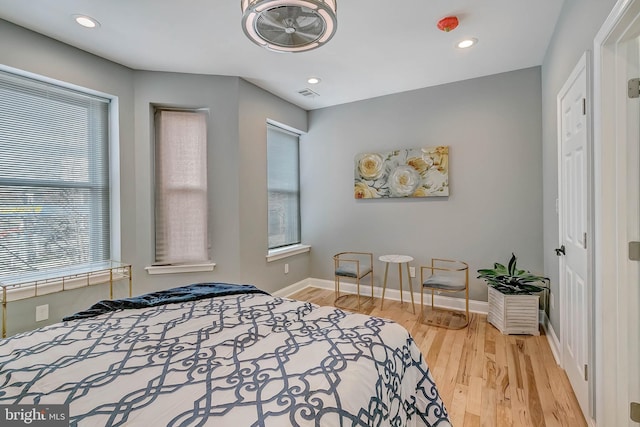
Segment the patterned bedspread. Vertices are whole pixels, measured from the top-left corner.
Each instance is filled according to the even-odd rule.
[[[255,293],[218,297],[107,313],[96,317],[60,323],[0,341],[0,404],[70,404],[71,425],[86,426],[323,426],[450,426],[447,415],[423,357],[406,329],[391,321],[297,301]]]

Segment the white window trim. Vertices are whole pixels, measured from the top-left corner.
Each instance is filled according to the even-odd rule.
[[[119,98],[115,96],[103,94],[106,97],[110,99],[109,113],[110,121],[109,135],[110,163],[110,197],[111,219],[111,259],[118,260],[122,260],[121,229],[121,196],[120,187],[121,183],[120,176],[120,144],[119,137],[120,133],[119,126]]]
[[[211,262],[206,262],[204,263],[200,263],[186,264],[147,266],[145,269],[149,275],[169,274],[178,273],[198,272],[213,271],[216,265],[215,263]]]
[[[303,244],[296,244],[280,248],[274,249],[269,250],[267,256],[266,255],[267,262],[270,262],[290,257],[296,255],[308,252],[311,250],[311,246]]]

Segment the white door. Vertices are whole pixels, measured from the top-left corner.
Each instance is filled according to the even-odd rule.
[[[589,295],[587,239],[588,225],[587,221],[588,167],[588,151],[589,125],[587,110],[588,101],[587,90],[587,57],[585,53],[558,95],[559,133],[559,214],[560,246],[557,252],[560,257],[560,295],[562,362],[583,412],[588,420],[589,408],[588,368],[589,352]]]
[[[594,183],[595,265],[594,276],[596,311],[595,319],[596,357],[596,418],[598,426],[640,427],[640,414],[632,402],[640,402],[640,263],[633,259],[634,245],[628,243],[640,241],[640,99],[638,90],[628,87],[629,79],[640,78],[640,0],[618,0],[594,40]]]
[[[627,354],[623,359],[628,367],[628,383],[622,393],[629,396],[628,401],[621,406],[620,410],[625,412],[629,409],[630,415],[634,416],[636,421],[628,420],[629,426],[640,426],[640,316],[638,312],[640,308],[640,90],[630,95],[628,90],[627,97],[627,133],[626,137],[627,177],[626,241],[630,242],[627,255],[624,261],[627,265],[626,281],[629,285],[623,295],[623,306],[619,314],[627,326],[626,335],[622,340],[627,342]],[[627,78],[628,86],[632,79],[640,79],[640,37],[635,36],[625,43],[621,43],[620,47],[626,51],[627,65]],[[637,406],[632,410],[629,405],[635,401]],[[635,29],[635,35],[640,27],[636,20]]]

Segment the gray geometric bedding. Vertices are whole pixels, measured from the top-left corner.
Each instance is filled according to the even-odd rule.
[[[83,320],[64,322],[0,341],[0,404],[70,404],[70,426],[211,426],[222,427],[269,426],[450,426],[447,414],[423,357],[405,328],[391,321],[297,301],[258,294],[241,294],[134,310],[118,311]]]

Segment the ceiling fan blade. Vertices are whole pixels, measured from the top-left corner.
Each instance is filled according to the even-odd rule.
[[[261,38],[276,45],[284,47],[298,47],[311,44],[319,40],[325,30],[322,17],[318,15],[315,11],[309,8],[301,6],[287,5],[263,11],[258,18],[255,25],[256,30]]]
[[[283,34],[288,34],[282,29],[268,27],[270,28],[265,28],[260,30],[260,35],[266,39],[269,40],[273,40]]]
[[[295,31],[294,35],[299,37],[307,42],[311,42],[314,41],[319,38],[319,34],[315,33],[311,33],[302,31]]]
[[[302,18],[315,18],[318,16],[317,12],[307,8],[302,7],[298,9],[297,17]]]
[[[314,41],[318,38],[318,36],[314,34],[309,34],[296,32],[292,34],[291,33],[292,38],[296,45],[297,46],[313,42]]]
[[[288,34],[284,32],[279,32],[281,33],[276,34],[272,37],[270,39],[271,42],[278,45],[283,46],[294,46],[292,34]]]
[[[284,30],[286,26],[283,22],[274,16],[273,15],[270,11],[266,11],[259,16],[262,18],[264,24],[268,24],[272,27]]]
[[[302,7],[294,6],[284,6],[286,7],[287,17],[288,18],[295,22],[298,18],[300,15]]]

